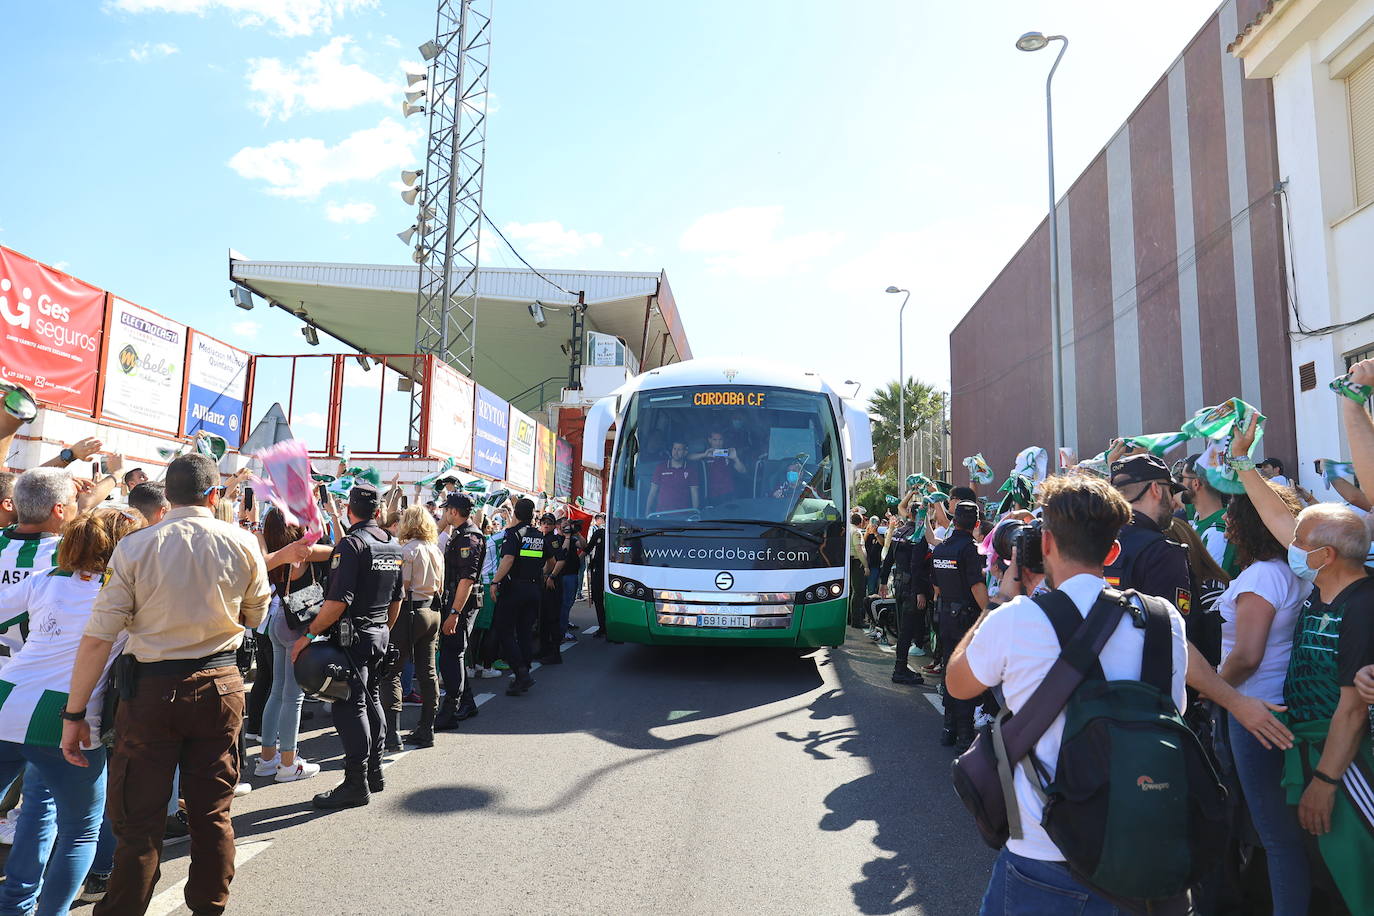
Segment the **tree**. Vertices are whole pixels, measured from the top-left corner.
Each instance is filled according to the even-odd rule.
[[[899,445],[900,409],[898,382],[894,380],[876,390],[869,399],[869,413],[872,420],[872,434],[875,462],[879,468],[894,467]],[[925,424],[942,418],[947,395],[927,383],[908,377],[905,392],[906,433],[908,437]]]
[[[895,472],[880,474],[870,474],[854,484],[852,505],[857,512],[861,506],[866,517],[874,515],[882,517],[889,508],[886,496],[897,497],[899,488]]]

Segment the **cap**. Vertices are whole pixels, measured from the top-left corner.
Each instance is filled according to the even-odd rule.
[[[371,483],[357,482],[349,491],[349,507],[354,515],[362,519],[370,519],[375,515],[379,500],[378,490]]]
[[[557,522],[557,518],[551,513],[546,512],[540,517],[539,521],[542,523],[546,523],[553,524]]]
[[[980,514],[979,506],[975,501],[965,500],[957,503],[954,508],[953,517],[956,522],[960,522],[966,524],[976,523],[978,521]]]
[[[1120,459],[1112,464],[1110,480],[1113,487],[1119,487],[1132,484],[1158,481],[1166,485],[1174,492],[1181,492],[1184,488],[1174,480],[1168,467],[1161,458],[1150,454],[1139,454]]]
[[[472,499],[467,495],[463,493],[452,493],[447,496],[443,503],[443,509],[454,509],[466,515],[470,515],[474,506]]]

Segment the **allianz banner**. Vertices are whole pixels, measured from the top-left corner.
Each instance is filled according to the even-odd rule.
[[[201,431],[224,437],[229,447],[237,449],[241,443],[244,400],[250,357],[247,353],[192,329],[190,358],[187,368],[187,392],[184,420],[185,434],[189,436]]]
[[[0,376],[25,385],[40,401],[94,413],[105,296],[103,291],[0,245],[0,331]]]

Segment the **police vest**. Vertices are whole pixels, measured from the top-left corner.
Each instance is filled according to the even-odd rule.
[[[910,539],[915,530],[914,526],[908,525],[902,525],[894,534],[891,549],[891,566],[899,575],[906,576],[910,574],[913,546]]]
[[[387,623],[388,609],[401,578],[402,550],[398,540],[385,530],[372,524],[356,529],[345,540],[353,540],[358,552],[359,578],[355,589],[353,601],[348,610],[349,615],[357,621],[372,623]]]
[[[507,532],[506,538],[514,537],[518,545],[515,563],[510,574],[515,581],[539,582],[542,578],[546,547],[549,537],[535,525],[525,524]]]
[[[934,548],[931,555],[932,561],[934,584],[940,591],[941,600],[958,605],[968,605],[974,602],[970,586],[967,581],[966,570],[961,569],[961,556],[973,543],[972,536],[967,532],[956,530],[943,542]]]
[[[1191,611],[1192,583],[1186,556],[1187,548],[1168,540],[1160,530],[1132,523],[1121,529],[1117,538],[1121,550],[1116,560],[1104,568],[1104,578],[1113,588],[1132,589],[1169,600],[1186,617]],[[1143,555],[1157,542],[1164,542],[1163,549],[1182,551],[1184,555],[1181,567],[1185,572],[1185,578],[1178,582],[1168,583],[1168,588],[1160,588],[1160,583],[1145,581],[1149,571],[1140,569],[1139,563]]]

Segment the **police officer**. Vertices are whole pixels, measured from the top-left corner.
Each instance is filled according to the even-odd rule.
[[[1151,454],[1139,454],[1116,461],[1111,465],[1111,483],[1130,504],[1133,512],[1132,522],[1122,529],[1118,537],[1120,548],[1117,558],[1105,567],[1104,575],[1110,585],[1166,599],[1175,605],[1187,623],[1192,604],[1192,587],[1186,547],[1167,539],[1162,531],[1169,526],[1173,511],[1173,496],[1184,488],[1173,479],[1163,460]]]
[[[908,506],[917,494],[913,488],[898,505],[898,512],[901,522],[893,533],[890,548],[882,564],[880,581],[886,582],[890,572],[894,584],[898,629],[894,670],[891,680],[895,683],[909,685],[923,685],[924,679],[909,667],[909,650],[925,616],[931,588],[929,569],[930,548],[924,537],[924,531],[917,529]]]
[[[445,498],[443,524],[453,526],[444,554],[444,584],[442,592],[445,611],[439,639],[439,666],[446,688],[446,694],[433,727],[442,730],[456,728],[460,722],[477,714],[478,710],[467,677],[465,653],[481,598],[478,582],[486,551],[486,540],[480,529],[470,520],[474,505],[470,497],[463,493],[451,493]],[[433,746],[433,738],[422,720],[419,728],[406,740],[421,747]]]
[[[347,514],[350,526],[332,554],[324,604],[308,631],[315,636],[326,636],[344,651],[350,663],[350,698],[331,704],[334,725],[344,747],[345,779],[338,787],[314,796],[315,808],[333,809],[368,805],[371,793],[384,790],[381,757],[385,735],[384,716],[379,694],[379,669],[387,651],[389,629],[399,616],[402,595],[401,572],[402,551],[398,541],[374,521],[380,495],[374,486],[357,482],[350,491]],[[293,659],[307,643],[306,636],[297,642]]]
[[[503,657],[515,673],[515,679],[506,692],[513,696],[523,695],[535,682],[530,675],[532,630],[540,611],[542,586],[550,553],[545,532],[533,524],[534,502],[522,497],[512,507],[512,519],[501,542],[501,560],[491,582],[497,593],[492,622],[499,638]]]
[[[949,535],[931,552],[939,642],[938,659],[942,671],[953,650],[987,605],[988,597],[984,574],[985,559],[979,551],[973,533],[979,525],[980,513],[977,502],[965,500],[957,503],[953,510]],[[976,701],[956,699],[944,693],[944,722],[940,745],[967,747],[974,738],[973,715]]]
[[[569,544],[568,538],[556,529],[557,519],[553,514],[545,513],[540,520],[540,526],[551,563],[545,571],[542,581],[539,615],[539,654],[536,660],[545,665],[562,664],[561,645],[564,632],[561,622],[561,613],[563,594],[562,570],[565,566]]]

